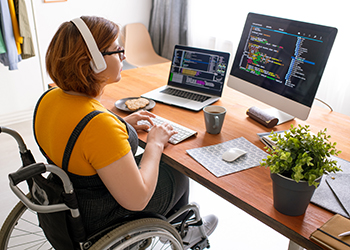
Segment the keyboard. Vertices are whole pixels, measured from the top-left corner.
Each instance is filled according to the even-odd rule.
[[[185,91],[172,88],[166,88],[160,92],[175,96],[184,98],[195,101],[202,102],[203,102],[209,99],[210,97],[208,96],[194,93]]]
[[[154,124],[159,125],[160,125],[166,122],[167,123],[171,125],[175,131],[179,132],[178,133],[173,135],[169,140],[169,143],[173,144],[177,144],[186,139],[192,136],[197,134],[197,132],[181,125],[166,119],[159,116],[156,116],[156,118],[151,118]],[[149,130],[148,131],[150,130],[152,126],[151,125],[147,120],[142,120],[138,122],[139,126],[141,124],[146,124],[150,126]]]

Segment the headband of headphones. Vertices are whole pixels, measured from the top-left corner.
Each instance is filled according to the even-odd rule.
[[[70,21],[73,22],[80,32],[87,46],[92,57],[92,61],[90,61],[90,65],[94,72],[97,73],[104,71],[107,67],[106,63],[101,52],[99,50],[94,38],[85,22],[80,18],[76,18]]]

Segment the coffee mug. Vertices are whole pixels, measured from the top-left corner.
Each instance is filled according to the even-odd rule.
[[[204,113],[205,123],[206,127],[206,131],[211,134],[219,134],[221,130],[225,116],[226,112],[226,111],[225,107],[212,105],[213,106],[207,106],[203,109]]]

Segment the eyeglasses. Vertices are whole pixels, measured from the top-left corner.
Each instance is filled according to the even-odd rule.
[[[118,52],[121,61],[122,61],[126,58],[125,55],[125,51],[123,47],[118,47],[118,50],[114,51],[112,51],[102,52],[102,54],[103,56],[108,55],[117,54]]]

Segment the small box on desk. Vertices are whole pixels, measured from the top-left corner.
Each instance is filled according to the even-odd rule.
[[[350,220],[338,214],[336,214],[323,225],[311,234],[310,239],[311,239],[320,244],[326,249],[335,250],[350,250],[350,236],[339,237],[339,234],[343,233],[350,230]]]

